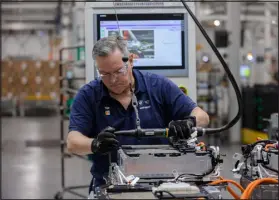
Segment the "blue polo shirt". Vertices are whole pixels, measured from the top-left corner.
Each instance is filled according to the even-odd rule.
[[[99,132],[108,126],[114,127],[118,130],[136,129],[136,120],[134,110],[131,103],[127,110],[116,100],[110,97],[108,90],[104,85],[101,80],[97,79],[83,86],[75,97],[71,110],[69,129],[69,131],[78,131],[88,137],[95,138]],[[191,111],[198,105],[187,96],[171,81],[165,77],[151,73],[143,72],[133,69],[133,73],[135,80],[135,92],[138,102],[138,108],[141,128],[166,128],[171,120],[178,120],[186,116],[190,115]],[[94,178],[98,179],[102,179],[102,176],[108,172],[108,155],[101,155],[95,154],[92,156],[93,162],[91,172]],[[165,144],[169,141],[165,138],[144,138],[139,140],[135,138],[121,137],[116,137],[122,145],[126,144],[130,145],[143,144]],[[116,154],[112,153],[112,161],[116,161]]]

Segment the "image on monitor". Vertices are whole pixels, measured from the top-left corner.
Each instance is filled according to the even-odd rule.
[[[120,34],[127,42],[128,48],[131,53],[135,54],[137,59],[141,58],[145,58],[154,59],[154,30],[132,30],[126,29],[128,30],[121,30]],[[108,36],[115,36],[119,35],[119,31],[113,31],[115,30],[111,31],[108,31]]]
[[[116,36],[121,35],[127,42],[128,48],[130,52],[136,55],[136,59],[134,61],[134,67],[141,69],[185,69],[185,59],[184,30],[183,32],[184,24],[184,14],[118,14],[118,22],[117,24],[116,16],[112,14],[113,15],[97,15],[97,33],[98,39],[109,36]]]

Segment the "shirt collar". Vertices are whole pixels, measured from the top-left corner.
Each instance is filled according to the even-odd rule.
[[[141,72],[135,69],[133,69],[133,73],[135,80],[135,93],[137,94],[139,92],[144,92],[146,91],[146,87],[143,75]]]
[[[135,81],[135,94],[139,93],[140,92],[145,92],[146,90],[146,86],[144,80],[143,74],[139,71],[135,69],[133,69],[133,74]],[[105,97],[109,96],[109,92],[107,88],[100,79],[100,98],[103,99]]]

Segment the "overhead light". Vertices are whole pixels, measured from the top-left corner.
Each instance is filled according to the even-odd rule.
[[[209,61],[209,57],[207,56],[203,56],[202,58],[203,62],[207,63]]]
[[[215,26],[219,26],[220,25],[220,21],[218,20],[214,20],[214,24]]]
[[[253,59],[253,57],[252,53],[248,53],[247,55],[247,59],[250,61],[254,60]]]
[[[62,18],[62,24],[66,26],[68,26],[70,24],[70,20],[68,16],[67,18],[66,16]]]
[[[276,24],[276,20],[272,20],[272,24]]]
[[[23,29],[24,28],[24,24],[20,22],[16,23],[14,23],[10,24],[13,30],[14,29],[18,29],[16,30]]]
[[[202,60],[204,63],[208,63],[210,60],[210,58],[208,54],[203,54],[202,56]]]

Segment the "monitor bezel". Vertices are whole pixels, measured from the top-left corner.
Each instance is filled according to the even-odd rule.
[[[185,46],[185,40],[186,34],[185,36],[184,26],[188,26],[185,23],[185,13],[157,13],[155,14],[117,14],[118,21],[142,20],[181,20],[183,21],[183,25],[181,30],[181,49],[182,51],[181,55],[182,65],[175,65],[157,66],[159,65],[153,66],[134,66],[133,68],[140,70],[185,70],[186,68],[186,64],[185,53],[187,46],[186,44]],[[100,22],[103,21],[110,21],[115,20],[116,22],[116,15],[114,14],[96,14],[97,29],[96,32],[98,41],[100,38]],[[106,18],[100,16],[103,16],[106,15]]]

